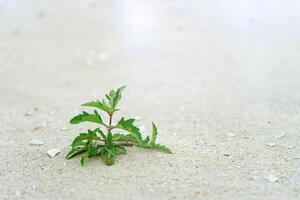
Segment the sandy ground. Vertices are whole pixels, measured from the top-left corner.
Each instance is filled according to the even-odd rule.
[[[174,1],[170,0],[139,1],[41,0],[0,0],[0,186],[0,199],[108,199],[112,200],[127,199],[269,199],[300,199],[300,31],[300,2],[295,0],[251,0],[246,1],[218,0]],[[67,161],[65,157],[72,139],[82,130],[93,125],[70,126],[68,120],[81,110],[80,104],[102,96],[107,90],[128,84],[121,106],[123,115],[141,118],[137,124],[146,126],[146,132],[150,132],[150,123],[153,119],[159,126],[160,133],[158,141],[173,148],[174,154],[168,155],[153,151],[130,148],[128,155],[117,157],[117,164],[108,168],[98,159],[90,160],[85,167],[81,167],[78,158]],[[63,151],[52,159],[46,154],[47,150],[56,147]],[[39,146],[28,145],[31,139],[42,139],[46,144]],[[272,147],[266,145],[265,140],[276,137],[276,145]],[[271,174],[277,177],[278,181],[273,183],[264,178]]]

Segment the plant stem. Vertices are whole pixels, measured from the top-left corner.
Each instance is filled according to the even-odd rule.
[[[109,126],[108,124],[109,132],[111,130],[112,118],[112,114],[109,114]]]

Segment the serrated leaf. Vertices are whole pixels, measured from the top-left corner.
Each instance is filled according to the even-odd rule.
[[[75,149],[71,149],[68,153],[66,157],[66,159],[69,159],[77,155],[86,151],[86,149],[84,148],[73,148]]]
[[[141,142],[144,144],[148,144],[150,140],[149,136],[148,136]]]
[[[133,124],[135,120],[134,119],[130,119],[126,120],[123,118],[117,123],[116,127],[123,130],[127,131],[133,135],[136,139],[138,143],[142,143],[142,138],[141,134],[139,130],[139,128],[138,128]]]
[[[104,140],[106,140],[106,137],[102,130],[98,129],[97,131],[101,136],[103,139]]]
[[[101,109],[101,110],[106,112],[110,114],[112,111],[105,101],[103,99],[102,102],[98,100],[96,101],[88,102],[81,105],[84,106],[93,107]]]
[[[113,148],[113,144],[112,133],[110,132],[108,132],[107,137],[107,141],[106,139],[107,144],[108,145],[106,145],[108,149],[112,149]]]
[[[133,142],[137,142],[137,140],[133,135],[129,134],[124,134],[126,135],[117,133],[113,135],[113,141],[118,141]]]
[[[70,124],[78,124],[84,122],[92,122],[100,124],[103,124],[103,122],[101,118],[102,117],[98,117],[101,115],[92,114],[86,113],[88,112],[83,111],[83,113],[78,115],[74,117],[70,120]]]
[[[106,163],[106,165],[110,166],[114,164],[115,162],[115,157],[110,155],[112,154],[106,151],[105,153],[100,156],[102,160]]]
[[[163,145],[158,144],[154,144],[156,145],[153,145],[153,149],[156,149],[162,152],[172,154],[172,151],[167,147]]]
[[[101,154],[101,151],[103,147],[94,147],[90,149],[87,153],[88,153],[88,157],[90,158],[91,157],[96,156]]]
[[[153,145],[155,144],[157,136],[158,135],[157,128],[154,122],[152,122],[152,134],[150,144]]]
[[[127,87],[126,86],[122,86],[124,87],[119,88],[115,91],[116,90],[111,90],[107,96],[106,94],[106,98],[108,99],[110,107],[113,111],[116,111],[120,109],[116,109],[117,104],[118,104],[121,99],[123,90]]]
[[[97,140],[100,140],[100,138],[96,135],[96,131],[98,131],[98,129],[93,130],[95,131],[89,130],[88,129],[88,133],[80,133],[80,135],[75,138],[71,146],[73,147],[71,148],[79,147],[83,147],[89,143],[89,142]]]
[[[125,148],[126,147],[124,147],[121,145],[116,145],[117,151],[121,152],[122,153],[127,154],[127,152]]]
[[[88,159],[89,158],[87,153],[85,153],[81,158],[80,162],[83,167],[85,163]]]

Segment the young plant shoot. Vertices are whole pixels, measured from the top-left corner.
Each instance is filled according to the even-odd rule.
[[[93,130],[87,130],[87,132],[80,133],[74,140],[71,146],[71,149],[66,158],[69,159],[79,154],[83,154],[80,161],[82,166],[86,163],[86,161],[92,157],[99,157],[108,165],[114,165],[116,155],[120,153],[126,154],[126,147],[131,146],[135,146],[143,148],[154,149],[167,153],[172,153],[168,147],[156,143],[156,140],[158,133],[156,125],[152,122],[152,134],[151,138],[148,136],[143,138],[139,128],[134,125],[135,119],[125,119],[123,116],[117,123],[113,124],[113,114],[121,109],[116,108],[121,98],[122,93],[126,86],[113,90],[112,90],[106,95],[106,99],[98,100],[82,104],[82,106],[97,108],[108,115],[108,122],[105,123],[100,113],[96,110],[92,113],[84,112],[74,117],[70,120],[70,124],[77,124],[85,122],[90,122],[98,124],[99,127]]]

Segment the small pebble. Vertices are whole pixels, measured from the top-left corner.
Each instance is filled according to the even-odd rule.
[[[284,133],[275,137],[279,139],[280,138],[282,138],[286,136],[286,134]]]
[[[274,138],[270,138],[268,139],[267,139],[265,143],[266,143],[266,145],[271,147],[276,146],[276,139]]]
[[[30,144],[33,145],[40,145],[44,144],[44,142],[36,139],[34,139],[30,141]]]
[[[29,112],[27,112],[23,115],[28,116],[32,116],[32,113],[28,111]]]
[[[235,133],[231,132],[230,132],[226,134],[228,137],[235,137],[237,135]]]
[[[61,150],[56,148],[53,148],[47,151],[48,155],[52,157],[52,158],[56,156],[57,154],[61,152]]]
[[[66,127],[62,127],[61,129],[62,131],[66,131],[68,129]]]
[[[255,180],[260,180],[262,178],[259,176],[253,176],[252,178]]]
[[[273,183],[278,181],[278,179],[275,175],[271,174],[269,176],[268,174],[268,178],[267,176],[268,181]]]

